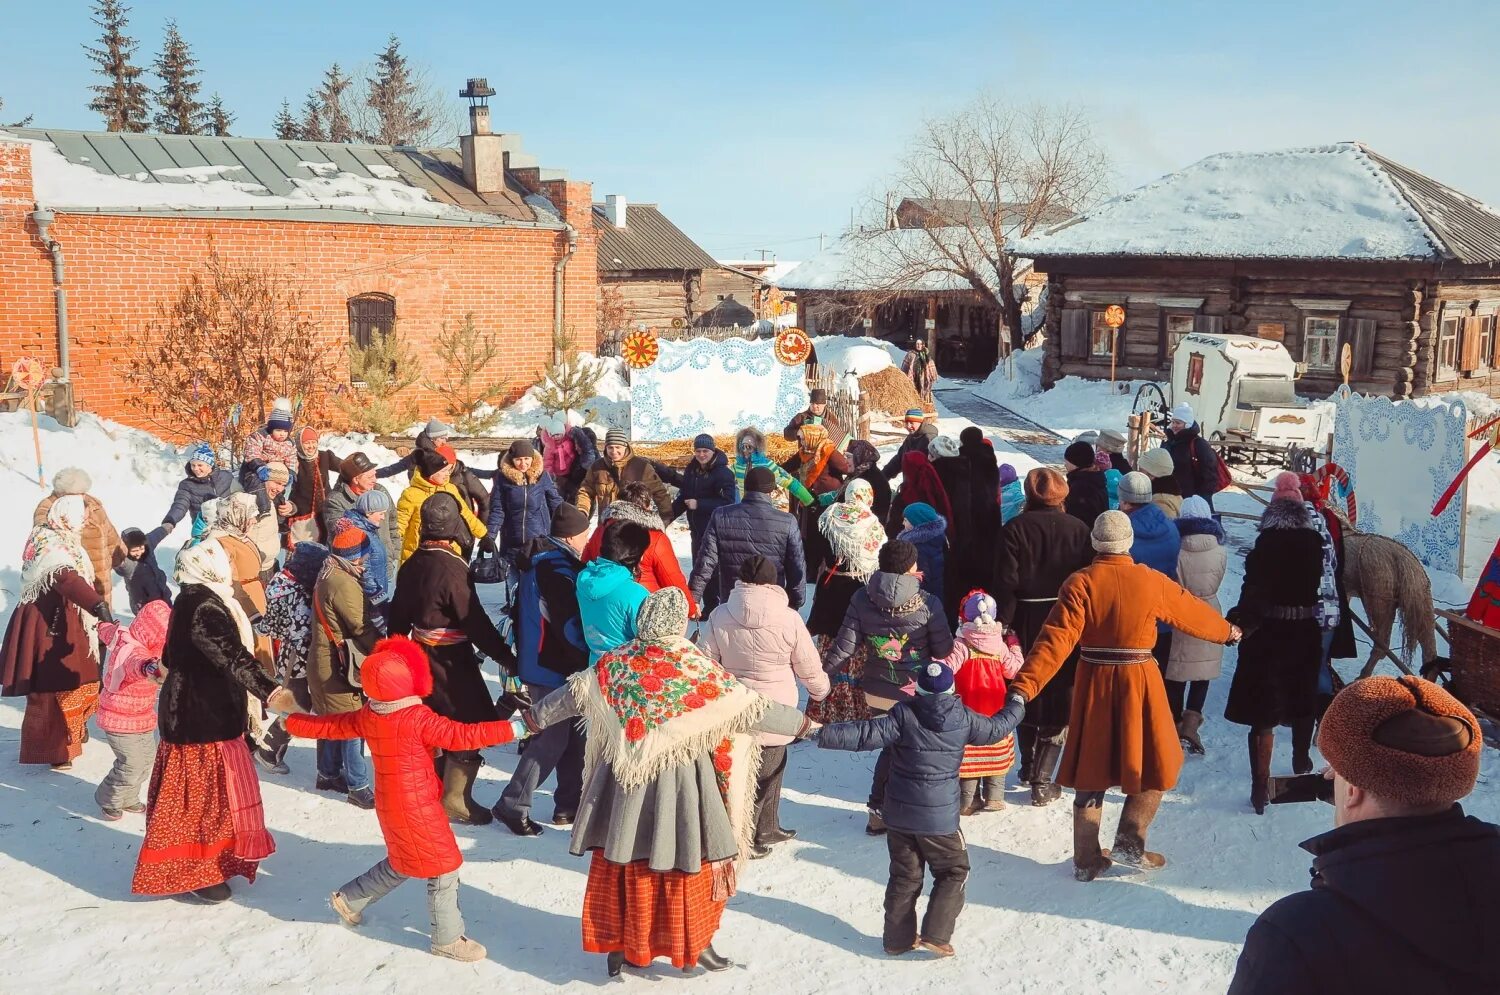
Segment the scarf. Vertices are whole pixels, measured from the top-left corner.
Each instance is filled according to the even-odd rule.
[[[387,715],[423,703],[423,699],[418,696],[409,696],[389,701],[368,700],[366,703],[371,711],[379,715]]]
[[[254,495],[242,492],[231,495],[217,503],[217,513],[212,526],[207,533],[208,538],[216,538],[226,536],[237,538],[250,539],[250,530],[259,516],[259,505]]]
[[[865,504],[853,500],[831,505],[819,519],[819,530],[828,541],[836,560],[834,570],[864,583],[879,567],[879,552],[887,538],[881,522]],[[868,492],[870,484],[859,480]],[[850,496],[854,496],[852,486]]]
[[[873,467],[879,462],[879,452],[873,444],[864,440],[853,440],[846,446],[846,452],[852,467],[851,473],[856,476]]]
[[[210,590],[218,599],[234,621],[243,648],[249,653],[254,653],[254,637],[248,617],[234,595],[231,565],[227,554],[218,541],[208,540],[197,545],[185,548],[179,553],[175,569],[175,576],[179,584],[199,584]]]
[[[939,476],[926,455],[920,452],[910,451],[903,455],[901,466],[903,479],[900,492],[902,505],[924,502],[932,506],[946,522],[951,522],[953,518],[950,501]]]
[[[82,546],[80,534],[88,514],[84,500],[80,495],[68,495],[56,499],[49,510],[45,524],[32,528],[23,548],[22,559],[20,603],[33,603],[55,585],[63,570],[72,570],[91,586],[96,579],[91,561]],[[98,619],[79,605],[70,605],[81,621],[93,658],[98,658]]]
[[[823,438],[812,452],[799,449],[798,457],[799,461],[798,478],[808,489],[813,489],[824,475],[831,457],[836,451],[836,447],[826,439],[826,431],[814,425],[822,433]],[[809,433],[809,426],[802,429],[804,434]]]

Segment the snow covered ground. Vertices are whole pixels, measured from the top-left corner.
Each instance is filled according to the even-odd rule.
[[[1296,843],[1329,827],[1331,809],[1319,804],[1274,807],[1262,818],[1250,813],[1243,729],[1220,719],[1236,656],[1231,649],[1210,694],[1203,733],[1209,755],[1188,760],[1178,789],[1168,795],[1150,839],[1171,863],[1154,875],[1115,869],[1094,884],[1076,884],[1071,878],[1071,804],[1033,810],[1013,787],[1008,810],[964,821],[973,868],[953,959],[886,958],[880,948],[881,905],[887,865],[885,843],[862,833],[873,755],[824,754],[805,744],[791,750],[782,820],[800,836],[745,869],[716,946],[742,964],[726,974],[687,979],[659,964],[649,975],[672,989],[722,993],[1001,990],[1009,992],[1206,993],[1225,989],[1245,933],[1260,910],[1280,896],[1305,887],[1309,857]],[[293,747],[291,777],[262,779],[268,823],[279,846],[252,887],[236,879],[231,903],[214,908],[131,896],[129,885],[144,820],[101,823],[91,793],[110,765],[111,751],[96,737],[68,774],[15,764],[23,702],[0,699],[0,867],[6,900],[0,912],[0,991],[204,992],[278,990],[353,992],[535,990],[586,991],[606,984],[602,958],[580,952],[577,932],[587,861],[569,856],[565,831],[522,840],[494,827],[456,828],[465,859],[461,900],[470,935],[489,946],[489,959],[469,966],[438,960],[427,954],[425,894],[411,882],[372,909],[359,931],[341,927],[325,904],[328,892],[381,859],[384,850],[373,814],[311,789],[314,766],[311,746]],[[71,434],[47,425],[42,434],[49,470],[81,464],[119,527],[158,522],[181,470],[176,452],[146,435],[88,418]],[[29,426],[22,415],[0,415],[0,477],[10,512],[0,520],[0,618],[6,616],[18,585],[18,556],[38,489]],[[1072,401],[1028,398],[1022,412],[1060,430],[1097,428],[1116,401],[1079,386]],[[490,749],[476,794],[485,803],[496,799],[516,761],[513,747]],[[1485,750],[1479,787],[1467,806],[1485,819],[1500,820],[1495,753]],[[1241,581],[1242,557],[1234,555],[1220,598],[1233,605]],[[329,443],[341,453],[362,447],[378,461],[389,454],[340,438]],[[1116,792],[1107,802],[1105,843],[1111,836],[1121,800]],[[1253,537],[1246,523],[1235,522],[1230,541],[1242,550]],[[969,422],[941,412],[941,429],[954,435]],[[1500,506],[1494,473],[1480,489],[1489,505]],[[1276,770],[1290,768],[1286,736],[1278,742]],[[1254,510],[1250,498],[1228,496],[1227,510]],[[679,526],[672,536],[681,556],[687,556],[687,532]],[[1017,454],[1005,455],[1023,473],[1035,463]],[[542,795],[533,814],[550,817],[551,801]]]

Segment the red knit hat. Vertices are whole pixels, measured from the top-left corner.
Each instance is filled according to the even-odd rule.
[[[388,702],[412,696],[425,697],[433,692],[433,680],[427,654],[421,645],[407,637],[398,635],[379,640],[361,665],[360,674],[363,692],[370,700]]]
[[[1349,783],[1379,796],[1418,806],[1455,802],[1472,792],[1478,775],[1482,736],[1474,715],[1447,691],[1433,683],[1411,676],[1397,678],[1378,676],[1353,681],[1334,698],[1321,723],[1317,745],[1336,773]]]
[[[161,653],[165,645],[171,610],[166,601],[156,599],[144,605],[136,615],[129,629],[131,636],[146,649],[157,654]]]
[[[333,555],[346,559],[356,559],[368,555],[370,545],[368,535],[349,519],[341,519],[336,526],[334,534],[329,545]]]
[[[450,446],[446,444],[442,444],[435,447],[435,451],[444,459],[447,465],[455,465],[458,461],[458,457],[455,450]]]

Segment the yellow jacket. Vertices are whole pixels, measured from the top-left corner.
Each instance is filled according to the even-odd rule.
[[[397,527],[404,540],[399,562],[404,563],[420,546],[420,508],[427,499],[440,491],[451,494],[458,502],[464,520],[476,541],[487,536],[487,528],[474,514],[468,503],[451,481],[441,486],[431,483],[420,472],[413,469],[409,486],[403,491],[397,505]]]

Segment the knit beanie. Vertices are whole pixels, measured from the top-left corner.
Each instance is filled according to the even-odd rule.
[[[761,585],[774,585],[778,583],[778,577],[775,565],[771,560],[761,554],[756,554],[749,557],[741,564],[738,575],[738,579],[746,584]]]
[[[347,519],[341,519],[336,525],[334,534],[330,542],[330,547],[332,554],[346,560],[353,560],[368,556],[370,549],[369,538],[363,530]]]
[[[999,465],[999,482],[1002,487],[1014,482],[1019,478],[1014,467],[1009,463]]]
[[[284,430],[289,432],[293,426],[293,417],[291,400],[282,396],[273,401],[272,409],[266,424],[266,431]]]
[[[1117,489],[1119,502],[1137,505],[1143,505],[1152,503],[1152,489],[1150,477],[1139,471],[1133,471],[1122,476]]]
[[[894,538],[882,547],[879,556],[879,571],[894,574],[906,574],[916,565],[918,560],[916,547],[912,543]]]
[[[450,445],[444,444],[440,444],[435,447],[435,452],[443,458],[446,465],[456,465],[458,462],[458,457],[456,452]]]
[[[418,449],[411,456],[417,469],[424,478],[430,478],[450,463],[438,450]]]
[[[714,437],[706,433],[696,435],[693,441],[693,446],[694,450],[705,449],[711,450],[716,448],[716,443]]]
[[[1109,554],[1129,554],[1134,541],[1133,527],[1128,516],[1122,512],[1115,510],[1107,510],[1099,515],[1092,529],[1091,540],[1093,547],[1097,552]]]
[[[1098,448],[1108,453],[1123,454],[1128,441],[1124,434],[1114,429],[1104,429],[1099,432],[1097,443]]]
[[[1174,464],[1171,454],[1163,448],[1155,448],[1147,451],[1140,456],[1137,462],[1137,469],[1152,479],[1157,479],[1171,476],[1174,472]]]
[[[286,485],[290,483],[291,473],[286,464],[279,461],[272,461],[259,468],[257,475],[264,482],[270,483],[272,482]]]
[[[1024,483],[1024,490],[1027,500],[1046,507],[1058,507],[1063,505],[1069,493],[1069,488],[1064,476],[1056,470],[1045,467],[1038,467],[1029,472]]]
[[[1208,503],[1203,497],[1194,495],[1183,500],[1178,514],[1178,520],[1189,519],[1212,519],[1212,512]]]
[[[944,434],[938,436],[931,441],[928,448],[929,457],[933,459],[955,457],[959,455],[959,443],[950,436]]]
[[[757,466],[750,469],[745,476],[745,492],[752,493],[772,494],[775,489],[775,477],[768,468]]]
[[[911,526],[916,527],[928,524],[937,520],[939,516],[937,512],[930,504],[923,502],[915,502],[905,507],[902,513],[904,518]]]
[[[67,467],[60,470],[54,475],[53,486],[54,495],[61,496],[86,494],[91,488],[92,482],[88,473],[79,467]]]
[[[407,637],[398,635],[379,640],[360,666],[361,687],[365,696],[373,701],[390,702],[408,698],[426,697],[432,693],[433,685],[430,663],[425,649],[418,643]]]
[[[564,503],[559,505],[552,515],[550,533],[552,537],[565,539],[575,537],[587,530],[589,522],[589,516],[573,505]]]
[[[1272,500],[1284,500],[1303,501],[1301,482],[1298,475],[1290,471],[1283,471],[1274,478]]]
[[[452,427],[445,423],[434,417],[429,420],[424,429],[424,433],[432,440],[444,439],[452,435],[453,431]]]
[[[217,465],[217,453],[213,446],[204,440],[194,444],[188,451],[188,463],[196,462],[201,463],[212,469]]]
[[[1094,465],[1095,457],[1095,450],[1089,443],[1082,441],[1075,441],[1065,449],[1064,456],[1065,461],[1072,469],[1083,469]]]
[[[344,458],[339,465],[339,474],[341,479],[345,481],[351,481],[360,475],[376,468],[374,464],[367,455],[362,452],[355,452]]]
[[[164,600],[154,600],[142,606],[136,615],[129,628],[130,635],[146,649],[159,656],[165,646],[171,611],[171,606]]]
[[[1113,465],[1110,454],[1101,449],[1096,451],[1095,456],[1095,465],[1098,469],[1107,471],[1111,469]]]
[[[611,445],[620,445],[629,448],[630,444],[630,439],[627,432],[618,428],[611,428],[606,431],[605,444],[606,448]]]
[[[1190,405],[1185,401],[1177,403],[1171,410],[1170,418],[1190,426],[1196,423],[1196,417]]]
[[[996,620],[997,612],[997,602],[983,590],[974,590],[964,597],[960,605],[960,621],[965,622],[985,622],[992,623]]]
[[[663,642],[685,636],[689,618],[687,597],[679,587],[666,587],[648,595],[641,604],[636,617],[637,639],[646,642]]]
[[[377,486],[359,495],[355,502],[355,508],[366,515],[382,512],[389,512],[393,510],[394,504],[390,495],[382,488]]]
[[[917,668],[916,679],[918,693],[924,695],[953,694],[954,684],[953,670],[940,660],[932,660]]]
[[[924,410],[920,408],[910,408],[905,413],[904,420],[911,421],[911,420],[922,421],[926,419],[926,414]]]
[[[530,457],[535,457],[536,453],[534,448],[531,442],[525,439],[516,439],[511,444],[508,450],[508,456],[512,459]]]
[[[1482,737],[1475,715],[1443,688],[1414,676],[1376,676],[1353,681],[1335,696],[1320,724],[1318,747],[1335,772],[1348,782],[1376,795],[1412,805],[1425,806],[1459,801],[1473,790],[1478,776]]]

